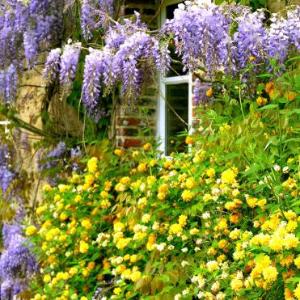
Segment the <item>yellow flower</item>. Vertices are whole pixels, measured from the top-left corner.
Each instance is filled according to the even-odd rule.
[[[184,201],[188,202],[192,200],[194,196],[194,193],[188,190],[184,190],[181,196]]]
[[[41,206],[39,206],[36,210],[36,214],[39,215],[41,215],[47,208],[47,206],[45,205]]]
[[[277,235],[273,235],[270,240],[269,242],[269,246],[273,251],[278,252],[282,250],[283,248],[282,242],[282,238],[281,237]]]
[[[262,273],[265,280],[269,283],[276,281],[278,273],[276,267],[271,266],[267,266],[269,267],[264,268]]]
[[[176,234],[181,234],[183,230],[182,226],[179,224],[172,224],[169,229],[169,234],[173,234],[178,235]]]
[[[187,216],[185,215],[180,215],[178,219],[178,222],[180,226],[184,227],[187,223]]]
[[[299,270],[300,268],[300,256],[299,254],[295,260],[294,261],[295,266],[296,265]]]
[[[206,91],[206,96],[208,97],[212,97],[213,95],[213,90],[214,89],[210,88]]]
[[[49,283],[51,280],[51,276],[48,274],[47,274],[43,277],[43,281],[46,283]]]
[[[125,226],[124,224],[120,222],[116,222],[115,224],[114,222],[114,232],[120,232],[124,231],[125,227]]]
[[[291,232],[295,231],[296,227],[297,229],[298,223],[295,221],[291,220],[287,223],[286,230],[287,232]]]
[[[299,300],[300,298],[300,283],[298,283],[296,289],[295,288],[294,293],[295,297]]]
[[[68,216],[65,212],[62,212],[59,217],[60,221],[62,221],[62,222],[66,220],[67,220]]]
[[[37,232],[37,228],[35,226],[31,225],[27,227],[25,231],[26,236],[31,236],[33,235]]]
[[[235,291],[238,291],[242,289],[243,287],[243,281],[239,279],[235,278],[233,279],[232,279],[230,284],[231,288]]]
[[[116,295],[120,295],[120,294],[122,291],[120,287],[116,287],[118,288],[114,288],[113,293]]]
[[[84,228],[88,230],[88,229],[92,228],[92,225],[90,220],[89,219],[86,219],[82,220],[81,224]]]
[[[257,204],[261,209],[265,209],[264,208],[267,202],[266,199],[261,199],[259,200],[258,200]]]
[[[211,178],[213,178],[215,176],[215,172],[214,168],[210,168],[206,170],[206,175]]]
[[[185,185],[187,189],[193,189],[196,185],[196,181],[194,180],[195,179],[191,177],[187,179],[185,183]]]
[[[131,273],[130,279],[134,282],[138,281],[141,277],[141,272],[139,271],[135,271]]]
[[[209,272],[212,272],[218,269],[219,267],[218,262],[214,260],[212,261],[210,261],[206,263],[206,267]]]
[[[296,248],[298,246],[299,242],[298,238],[293,234],[287,234],[284,239],[283,243],[285,248],[287,249]]]
[[[82,300],[88,300],[88,298],[84,296],[83,296],[79,299]]]
[[[152,147],[153,146],[149,143],[147,143],[143,145],[143,149],[146,151],[149,151]]]
[[[80,244],[79,249],[80,253],[86,253],[88,252],[89,246],[85,241],[80,241]]]
[[[146,171],[147,169],[147,164],[143,163],[140,163],[137,168],[138,172],[142,173]]]
[[[257,98],[256,101],[256,102],[259,106],[263,106],[263,105],[267,104],[268,100],[265,98],[261,96]]]
[[[119,249],[123,249],[128,245],[131,240],[130,238],[122,238],[118,240],[116,244],[116,247]]]
[[[258,203],[257,204],[258,199],[254,197],[249,197],[246,199],[247,205],[251,208],[255,208]]]
[[[192,137],[191,136],[187,136],[185,140],[185,142],[187,145],[191,145],[194,144],[194,141]]]
[[[122,149],[115,149],[114,152],[114,154],[120,157],[121,156],[125,153],[124,152]]]
[[[61,193],[66,192],[70,190],[70,186],[68,185],[63,184],[59,184],[58,187],[58,188]]]
[[[98,159],[96,157],[92,157],[91,160],[90,158],[87,164],[87,168],[89,173],[95,173],[97,171],[98,167]]]
[[[190,230],[190,234],[193,235],[195,235],[199,233],[199,229],[195,228],[193,228]]]
[[[142,223],[148,223],[150,221],[151,217],[151,215],[149,214],[145,214],[143,215],[141,221],[142,219]]]
[[[49,184],[45,184],[43,187],[43,191],[45,192],[49,192],[53,189],[52,188]]]
[[[236,173],[232,170],[234,169],[228,169],[223,172],[222,171],[221,178],[222,182],[226,184],[231,184],[235,183]]]

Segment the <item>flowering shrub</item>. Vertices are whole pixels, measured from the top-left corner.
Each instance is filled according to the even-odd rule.
[[[256,299],[268,297],[272,299],[300,299],[299,270],[299,212],[298,208],[299,184],[299,154],[289,151],[279,158],[273,148],[268,148],[268,135],[274,134],[267,111],[262,110],[259,118],[257,110],[249,114],[243,122],[228,124],[213,121],[210,127],[198,137],[187,137],[185,142],[191,146],[190,152],[159,158],[152,145],[148,143],[139,150],[128,150],[116,149],[109,163],[105,163],[94,157],[88,160],[84,174],[73,174],[66,183],[54,187],[44,186],[46,201],[36,211],[38,222],[34,226],[30,225],[26,231],[35,247],[40,263],[40,274],[33,285],[34,299],[91,299],[96,296],[100,299],[156,299],[164,297],[168,299]],[[240,125],[252,130],[252,136],[245,132],[244,149],[240,146]],[[249,141],[255,136],[258,141],[255,149],[251,149],[255,144]],[[263,159],[263,153],[270,159]]]

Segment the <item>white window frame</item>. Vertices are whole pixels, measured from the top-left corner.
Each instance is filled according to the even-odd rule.
[[[188,73],[190,74],[185,75],[169,77],[165,77],[164,74],[160,74],[159,82],[159,97],[157,111],[158,118],[157,119],[157,138],[159,142],[160,140],[159,150],[163,152],[164,155],[166,155],[167,144],[166,127],[166,111],[167,107],[166,98],[166,87],[169,85],[183,84],[186,83],[188,84],[188,130],[190,134],[192,129],[193,115],[193,93],[192,88],[193,82],[192,73]],[[166,20],[166,10],[167,6],[174,4],[178,4],[184,1],[176,0],[166,0],[163,4],[161,9],[160,20],[160,24],[163,25]]]

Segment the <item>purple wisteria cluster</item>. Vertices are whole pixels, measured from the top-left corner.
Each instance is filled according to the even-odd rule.
[[[25,56],[28,68],[33,67],[36,61],[40,48],[50,46],[53,41],[57,40],[61,33],[62,17],[62,1],[58,0],[31,0],[27,1],[11,0],[3,0],[0,5],[0,95],[0,99],[7,104],[11,103],[15,99],[17,88],[17,81],[18,77],[17,72],[24,67],[23,60]]]
[[[109,17],[113,15],[114,11],[114,0],[83,0],[81,8],[81,26],[83,35],[86,40],[90,39],[92,36],[92,32],[97,29],[107,27]]]
[[[175,10],[173,19],[167,21],[163,29],[165,34],[174,40],[177,53],[182,57],[182,62],[185,68],[193,71],[200,67],[205,67],[207,71],[211,71],[222,68],[227,65],[230,48],[230,36],[229,32],[231,20],[228,16],[223,13],[223,7],[211,4],[209,5],[188,5],[180,4],[177,10]]]
[[[12,171],[9,165],[10,154],[9,153],[8,146],[4,144],[1,144],[0,147],[0,188],[2,193],[6,193],[7,190],[9,186],[15,177],[15,175]]]
[[[75,43],[73,44],[68,44],[63,48],[63,52],[60,48],[53,49],[49,54],[46,61],[44,70],[43,74],[45,79],[46,79],[48,84],[53,83],[58,77],[62,86],[70,86],[72,83],[75,77],[79,60],[81,49],[81,43]]]
[[[175,11],[173,19],[167,21],[162,31],[170,38],[174,40],[177,53],[182,57],[182,61],[186,69],[193,70],[200,68],[204,69],[210,74],[221,71],[227,73],[236,73],[240,70],[246,67],[248,63],[254,62],[254,64],[268,66],[270,58],[274,58],[283,63],[289,52],[295,50],[300,51],[300,6],[287,12],[287,17],[285,18],[276,14],[271,15],[269,24],[266,19],[264,11],[260,11],[252,12],[248,7],[240,6],[218,6],[214,4],[196,4],[192,1],[185,5],[181,3]]]
[[[119,86],[123,98],[132,103],[138,96],[141,90],[142,84],[147,76],[155,74],[157,70],[163,73],[170,67],[170,57],[168,48],[169,42],[174,43],[177,55],[181,58],[184,69],[192,72],[200,69],[213,77],[217,73],[237,75],[250,64],[255,65],[254,71],[270,68],[271,57],[283,63],[290,52],[300,50],[300,10],[299,6],[287,12],[287,16],[272,15],[270,19],[266,20],[264,11],[252,12],[249,7],[238,5],[223,5],[219,6],[206,1],[187,1],[175,10],[173,19],[167,21],[158,33],[152,34],[142,22],[140,16],[136,13],[135,21],[126,19],[121,22],[112,21],[109,16],[113,11],[113,1],[103,0],[83,0],[81,8],[81,23],[83,34],[86,39],[91,38],[93,30],[103,26],[103,15],[109,20],[104,39],[103,46],[98,48],[88,48],[89,52],[85,58],[84,74],[82,92],[82,100],[90,116],[99,116],[99,103],[102,95],[106,95]],[[62,84],[69,85],[74,78],[81,48],[79,43],[65,46],[61,54],[61,49],[55,49],[50,52],[45,69],[45,76],[50,82],[59,78]]]
[[[12,224],[4,224],[2,230],[2,236],[4,249],[0,257],[0,299],[7,300],[12,299],[16,295],[20,293],[26,289],[28,285],[28,282],[32,276],[37,270],[37,263],[26,242],[26,240],[22,234],[22,227],[17,223]]]
[[[116,85],[121,84],[121,95],[130,102],[136,99],[139,93],[145,74],[149,75],[149,70],[166,70],[169,62],[168,51],[160,47],[159,41],[148,33],[146,26],[142,23],[138,14],[136,14],[136,21],[125,20],[123,24],[118,23],[113,25],[108,31],[105,40],[105,46],[100,50],[90,49],[89,54],[86,56],[84,74],[84,80],[82,94],[83,101],[88,111],[94,110],[99,103],[99,97],[101,90],[101,86],[105,87],[106,92],[112,90]]]
[[[24,210],[22,197],[18,196],[18,189],[12,189],[3,199],[10,205],[14,206],[15,214],[13,220],[9,223],[3,223],[2,226],[2,244],[0,255],[0,299],[7,300],[11,299],[16,295],[23,291],[27,288],[28,281],[35,271],[37,271],[37,264],[35,259],[30,250],[26,244],[26,239],[23,237],[21,223],[24,217]],[[17,176],[10,166],[10,155],[8,145],[4,144],[0,144],[0,188],[2,193],[6,193],[10,184]]]

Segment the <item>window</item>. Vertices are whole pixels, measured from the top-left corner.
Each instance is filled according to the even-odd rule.
[[[158,109],[158,122],[157,126],[158,130],[158,137],[161,142],[160,150],[166,155],[168,155],[174,151],[184,151],[185,148],[184,139],[177,136],[179,134],[190,129],[192,124],[192,75],[185,72],[183,72],[181,63],[172,62],[171,69],[167,74],[162,74],[160,77],[160,95]],[[162,8],[161,15],[161,24],[165,23],[165,20],[173,17],[174,11],[182,1],[174,0],[167,0]],[[171,54],[174,61],[179,61],[179,59],[176,55],[174,49],[170,48]]]

